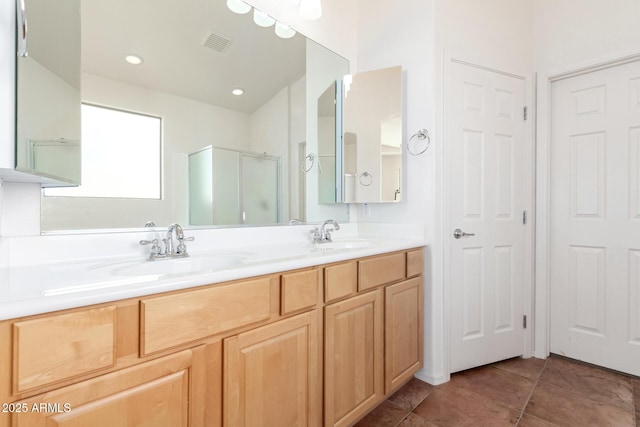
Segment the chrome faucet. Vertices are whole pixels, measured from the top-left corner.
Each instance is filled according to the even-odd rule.
[[[167,255],[174,254],[179,254],[178,249],[179,246],[177,247],[174,246],[173,235],[175,231],[176,239],[180,243],[184,238],[184,233],[182,228],[179,224],[173,223],[168,227],[167,232],[166,239],[164,240],[165,246],[165,252]]]
[[[183,229],[179,224],[175,223],[168,226],[166,238],[162,240],[164,244],[164,250],[161,250],[158,239],[148,240],[140,240],[139,244],[143,245],[152,244],[149,260],[163,259],[168,258],[183,257],[187,257],[189,256],[186,249],[185,241],[193,241],[194,237],[185,238]],[[177,246],[175,243],[173,238],[174,232],[176,238]]]
[[[310,231],[312,235],[312,243],[318,243],[331,242],[331,232],[341,229],[339,225],[334,219],[329,219],[325,220],[319,228],[317,227]],[[332,228],[327,229],[327,226],[332,226]]]

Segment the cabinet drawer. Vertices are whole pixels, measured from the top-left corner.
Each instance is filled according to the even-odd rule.
[[[406,252],[407,272],[407,277],[410,277],[422,274],[423,272],[424,259],[423,254],[423,249],[418,249]]]
[[[285,315],[296,312],[301,310],[308,309],[315,307],[318,301],[318,272],[315,268],[313,269],[283,274],[281,280],[281,314]]]
[[[368,289],[401,280],[405,277],[405,252],[367,258],[358,262],[358,281],[359,291]]]
[[[272,276],[185,292],[141,300],[141,354],[146,355],[254,323],[269,319],[274,311],[277,313],[278,303],[278,276]]]
[[[112,366],[115,364],[116,306],[104,307],[63,314],[49,316],[37,319],[13,323],[13,364],[14,392],[21,392],[58,381]]]
[[[129,426],[175,427],[202,426],[203,401],[202,384],[206,376],[203,369],[204,358],[202,348],[198,347],[136,366],[114,372],[26,399],[17,403],[27,408],[26,412],[12,414],[11,427],[66,427],[89,426],[96,427]],[[35,411],[30,408],[44,408]]]
[[[324,268],[324,294],[325,302],[329,302],[356,294],[357,290],[357,261],[351,261],[343,263],[329,266]]]

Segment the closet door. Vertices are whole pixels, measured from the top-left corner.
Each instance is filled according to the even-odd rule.
[[[550,350],[555,353],[640,376],[640,238],[640,60],[631,63],[586,73],[552,83],[551,219]]]

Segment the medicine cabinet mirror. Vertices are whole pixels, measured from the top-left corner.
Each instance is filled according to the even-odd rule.
[[[18,56],[16,68],[16,170],[48,178],[47,185],[72,185],[80,183],[81,169],[80,116],[80,21],[79,0],[27,0],[28,10],[18,9],[18,27],[17,44]],[[21,24],[28,16],[28,27]]]
[[[319,160],[322,167],[320,171],[320,203],[394,203],[402,201],[402,70],[399,66],[348,75],[331,84],[319,99]]]

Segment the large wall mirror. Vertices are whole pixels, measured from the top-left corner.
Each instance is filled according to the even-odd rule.
[[[42,203],[42,231],[89,229],[140,228],[149,220],[162,227],[174,222],[202,226],[222,226],[286,223],[293,219],[312,222],[332,217],[340,221],[348,221],[348,207],[344,205],[323,206],[318,203],[317,170],[301,173],[306,154],[318,152],[317,100],[329,84],[349,73],[349,61],[299,34],[287,39],[276,36],[273,27],[263,28],[253,22],[252,13],[239,15],[227,9],[225,0],[187,0],[179,2],[151,0],[75,0],[80,3],[82,54],[81,97],[83,105],[82,130],[83,183],[97,180],[112,191],[119,187],[124,191],[145,180],[152,187],[142,195],[102,194],[95,188],[84,194],[74,189],[44,189]],[[92,150],[92,144],[113,149],[110,153]],[[139,65],[128,63],[125,56],[138,56]],[[212,206],[194,205],[195,196]],[[87,119],[91,114],[103,117],[90,124]],[[243,95],[233,95],[233,89],[242,89]],[[227,210],[235,203],[238,207],[234,213]],[[268,185],[258,188],[250,180]],[[213,168],[221,164],[225,166],[224,171]],[[95,177],[84,179],[92,170]]]

